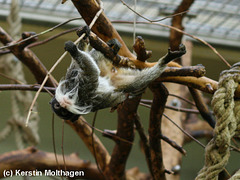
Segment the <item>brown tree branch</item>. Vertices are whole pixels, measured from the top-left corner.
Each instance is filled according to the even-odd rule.
[[[122,56],[127,57],[131,60],[132,60],[136,67],[141,69],[146,67],[150,67],[154,66],[155,63],[153,63],[143,62],[136,59],[135,55],[132,54],[129,50],[124,42],[112,24],[106,16],[104,12],[102,12],[97,21],[94,25],[92,29],[93,32],[104,41],[106,42],[110,40],[116,38],[122,45],[121,49],[120,47],[119,55]],[[99,9],[99,5],[93,0],[82,0],[80,1],[76,0],[72,0],[73,3],[82,17],[88,25],[91,21]],[[176,63],[171,62],[168,64],[172,64],[172,66],[177,66]]]
[[[194,88],[198,89],[204,92],[212,94],[216,91],[218,84],[217,82],[209,78],[205,77],[201,77],[199,78],[187,76],[183,77],[174,76],[172,77],[161,77],[157,79],[157,81],[162,82],[172,82],[181,84]],[[209,89],[209,84],[212,88],[213,89]],[[240,94],[237,94],[238,97],[240,97]],[[239,89],[240,91],[240,86]]]
[[[164,162],[167,168],[171,168],[175,166],[176,164],[180,164],[183,155],[178,152],[174,151],[164,144],[166,146],[163,146]],[[175,128],[176,127],[171,127],[165,120],[167,119],[164,119],[163,123],[164,129],[163,128],[163,133],[172,140],[173,140],[182,147],[184,135],[178,133]],[[180,36],[174,36],[174,35],[177,31],[170,29],[170,35],[169,42],[171,49],[175,50],[178,49],[179,44],[183,43],[182,42],[182,36],[183,34],[181,32]],[[182,88],[185,88],[178,85],[168,84],[167,83],[166,87],[178,95],[184,97],[186,97],[186,93],[185,89]],[[184,113],[179,113],[173,112],[175,113],[171,115],[173,116],[175,122],[179,124],[180,128],[182,125],[182,120],[185,118],[186,114]],[[180,16],[175,16],[173,17],[171,26],[178,29],[180,29],[176,27],[177,23],[181,24],[183,17],[187,14],[184,14]],[[176,180],[180,178],[179,175],[177,175],[168,177],[168,175],[167,178],[172,180]],[[176,11],[172,14],[174,14],[188,10],[189,9],[183,9],[180,11]],[[174,61],[180,64],[180,60],[184,58],[179,58]],[[184,4],[185,0],[182,0],[182,2],[178,7],[178,9],[181,8],[181,5]],[[173,102],[173,98],[169,98],[168,103],[169,103]],[[174,19],[178,19],[175,24],[174,22],[173,24]],[[168,109],[167,111],[166,109],[165,114],[169,113]]]
[[[161,131],[161,127],[162,117],[167,99],[168,95],[168,91],[163,84],[153,82],[150,86],[151,91],[152,91],[154,96],[153,101],[153,103],[151,107],[150,116],[149,128],[148,130],[149,134],[150,152],[151,154],[152,168],[154,176],[153,178],[157,180],[159,179],[163,180],[166,179],[165,172],[165,170],[163,162],[162,152],[160,140]]]
[[[169,41],[171,42],[170,45],[171,49],[173,50],[177,50],[179,45],[180,44],[181,44],[183,34],[172,29],[170,29],[170,37]],[[190,7],[194,1],[195,0],[183,0],[179,6],[178,7],[173,14],[177,14],[189,10]],[[172,18],[172,22],[171,24],[172,26],[181,30],[184,30],[184,28],[182,24],[182,22],[184,18],[187,14],[186,13],[179,16],[175,16]],[[179,60],[178,62],[181,64]]]
[[[204,120],[206,120],[213,129],[215,126],[215,122],[216,124],[212,111],[211,113],[207,106],[203,100],[202,93],[199,91],[195,89],[191,88],[189,88],[189,90],[195,102],[196,106]]]
[[[160,139],[161,139],[167,143],[175,149],[184,155],[186,155],[186,150],[184,149],[174,141],[165,136],[161,134],[160,135]]]
[[[24,90],[33,91],[38,91],[40,87],[40,85],[32,85],[16,84],[0,84],[0,89],[1,91],[8,90],[22,90],[26,91]],[[57,88],[51,87],[44,87],[42,90],[42,92],[47,92],[47,90],[53,93],[55,93],[55,89]]]
[[[209,78],[205,77],[200,77],[200,78],[189,76],[168,76],[164,77],[165,76],[163,72],[163,77],[162,76],[157,79],[158,82],[171,82],[180,84],[200,90],[207,93],[212,94],[217,90],[218,83],[215,81]],[[21,86],[23,85],[0,85],[0,90],[21,90]],[[235,93],[235,98],[240,98],[240,85],[239,85]],[[22,90],[34,90],[35,92],[35,87],[37,90],[37,86],[34,87],[34,89],[31,88],[32,85],[29,85],[29,89],[26,87],[25,89],[23,88]],[[169,70],[169,72],[167,72],[165,73],[171,74],[170,71],[170,69],[166,69]],[[175,71],[174,68],[173,70]]]
[[[24,64],[27,66],[34,76],[38,83],[41,83],[45,77],[47,73],[47,69],[45,67],[38,58],[32,51],[27,48],[25,48],[28,44],[34,41],[36,41],[36,39],[30,39],[30,40],[19,44],[14,46],[9,47],[10,51]],[[0,41],[5,45],[13,43],[15,43],[11,37],[0,27]],[[47,82],[47,86],[55,86],[55,84],[51,77]],[[25,38],[32,34],[24,34],[24,38]]]
[[[12,51],[8,50],[0,50],[0,56],[6,54],[10,53]]]
[[[133,142],[134,138],[134,122],[137,117],[137,110],[139,102],[141,98],[141,96],[134,98],[125,100],[123,104],[119,105],[119,106],[117,110],[118,114],[118,119],[117,136],[130,142]],[[132,147],[132,144],[121,141],[119,141],[115,146],[112,153],[111,160],[109,164],[109,168],[106,174],[111,179],[125,179],[126,177],[125,172],[126,162]]]
[[[89,34],[89,41],[91,46],[95,49],[99,51],[105,55],[108,59],[112,60],[113,64],[116,66],[132,67],[133,68],[135,67],[132,61],[129,60],[129,58],[121,56],[115,53],[111,47],[97,36],[95,33],[91,32]],[[77,32],[78,36],[80,37],[82,34],[83,30],[81,29],[80,28]]]
[[[94,148],[95,148],[97,162],[99,163],[99,167],[100,166],[102,171],[104,172],[106,169],[107,164],[109,164],[110,160],[110,156],[107,150],[96,135],[94,133],[93,136],[94,142],[92,140],[92,128],[90,127],[85,123],[82,121],[86,121],[85,120],[81,115],[78,120],[73,123],[70,121],[66,121],[73,129],[83,141],[84,142],[86,146],[92,154],[94,157],[94,152],[92,143],[94,143]]]
[[[137,59],[140,61],[144,62],[149,58],[152,56],[152,51],[147,51],[145,45],[145,43],[142,37],[141,36],[137,36],[135,40],[135,45],[134,43],[133,48],[137,55]]]
[[[176,67],[167,67],[163,73],[162,72],[161,77],[178,76],[193,76],[198,78],[199,77],[203,77],[205,75],[206,71],[204,66],[200,65],[195,65],[197,66],[192,66]]]
[[[163,77],[162,76],[157,79],[158,82],[171,82],[180,84],[200,90],[207,93],[212,94],[217,90],[218,83],[215,81],[209,78],[205,77],[200,77],[200,78],[189,76],[168,76],[164,77],[165,76],[163,72]],[[33,89],[31,86],[33,85],[29,85],[29,87],[23,88],[20,87],[23,85],[0,85],[0,90],[31,90],[35,91],[35,89],[39,88],[36,86],[35,85]],[[235,93],[235,97],[238,98],[240,98],[240,85],[239,85]],[[170,68],[168,73],[167,71],[166,73],[170,74]],[[27,86],[26,84],[25,86]],[[168,69],[167,70],[168,72]]]
[[[145,157],[148,167],[150,174],[151,172],[152,177],[154,177],[153,170],[152,171],[152,166],[151,157],[149,144],[148,137],[145,135],[143,126],[142,125],[140,121],[140,118],[139,117],[135,119],[135,123],[136,129],[137,130],[141,140],[140,143],[141,146],[145,155]]]
[[[126,57],[133,58],[135,59],[134,55],[130,52],[122,39],[118,33],[112,25],[112,24],[106,16],[104,12],[102,12],[92,29],[94,33],[96,33],[100,38],[106,42],[112,39],[118,39],[118,40],[122,45],[121,50],[120,48],[119,54]],[[72,1],[74,5],[77,9],[80,14],[87,24],[89,25],[92,20],[97,12],[99,11],[99,4],[97,4],[95,0],[80,0],[82,1],[76,0],[72,0]]]

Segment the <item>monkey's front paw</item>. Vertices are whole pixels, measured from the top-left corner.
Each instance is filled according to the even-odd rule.
[[[108,46],[112,48],[114,54],[116,55],[119,51],[122,45],[121,44],[117,39],[112,39],[107,42]]]
[[[91,30],[90,30],[89,26],[85,26],[83,27],[78,29],[77,32],[76,32],[79,37],[84,33],[85,33],[84,39],[88,38],[90,35]]]
[[[68,51],[71,55],[72,56],[74,57],[78,51],[76,46],[72,41],[69,41],[65,42],[65,49],[64,47],[65,51]]]

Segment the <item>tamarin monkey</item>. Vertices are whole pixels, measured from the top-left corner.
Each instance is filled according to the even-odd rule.
[[[170,51],[156,63],[153,67],[140,70],[128,68],[120,68],[116,69],[112,64],[112,62],[101,53],[93,48],[90,52],[86,51],[86,41],[80,41],[79,49],[72,41],[65,42],[65,50],[69,52],[72,57],[72,61],[66,73],[65,79],[61,80],[57,88],[54,96],[50,103],[54,112],[62,119],[74,121],[78,119],[79,116],[85,114],[109,107],[114,107],[123,102],[127,98],[126,93],[133,97],[142,93],[145,88],[154,80],[159,77],[166,67],[167,63],[181,56],[186,53],[185,46],[181,44],[179,47],[179,51]],[[112,50],[119,51],[121,44],[115,39],[108,41],[109,46],[115,48]]]

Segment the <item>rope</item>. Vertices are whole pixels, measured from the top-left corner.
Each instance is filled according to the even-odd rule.
[[[14,91],[11,95],[11,107],[12,117],[8,120],[7,124],[4,129],[0,133],[0,141],[4,140],[12,133],[10,132],[15,132],[16,146],[17,144],[18,149],[24,149],[28,144],[34,145],[39,142],[38,129],[38,125],[39,117],[37,113],[32,116],[31,122],[28,127],[25,127],[25,121],[27,114],[28,107],[29,107],[33,98],[31,92],[27,91]],[[25,84],[26,82],[23,71],[22,65],[11,53],[10,55],[6,55],[1,58],[3,58],[2,63],[0,68],[4,71],[4,73],[13,78]],[[11,11],[7,19],[9,26],[9,34],[15,39],[19,39],[19,35],[21,31],[21,19],[19,15],[19,9],[18,0],[12,0],[11,7]],[[33,111],[37,111],[36,105]],[[16,83],[13,80],[12,83]]]
[[[231,138],[239,132],[240,128],[240,102],[234,100],[234,93],[238,86],[240,82],[240,63],[236,63],[236,64],[232,66],[230,70],[226,70],[221,73],[218,86],[218,90],[215,93],[212,100],[212,104],[213,110],[217,120],[216,126],[214,130],[214,136],[212,140],[207,144],[205,151],[205,165],[200,171],[196,179],[197,180],[217,180],[220,172],[224,170],[230,156],[230,148]]]

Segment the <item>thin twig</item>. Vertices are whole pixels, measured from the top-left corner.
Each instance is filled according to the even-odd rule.
[[[189,100],[178,95],[173,94],[169,94],[169,96],[172,96],[180,99],[188,103],[193,106],[196,106],[194,103]],[[145,99],[141,99],[141,102],[151,104],[152,102],[152,100]]]
[[[189,100],[178,95],[173,94],[169,94],[169,96],[172,96],[180,99],[188,103],[193,106],[196,106],[195,103],[194,103]]]
[[[167,28],[172,29],[179,32],[196,40],[204,44],[210,48],[228,67],[232,67],[231,66],[223,56],[211,45],[204,40],[197,37],[193,35],[191,35],[175,27],[168,25],[163,24],[158,22],[150,22],[138,21],[135,23],[142,24],[152,24],[162,26]],[[128,21],[112,21],[112,23],[126,23],[131,24],[134,22]]]
[[[175,27],[167,25],[161,23],[155,22],[149,19],[137,12],[129,6],[122,0],[120,0],[123,4],[124,5],[133,12],[142,18],[148,21],[152,24],[157,24],[162,26],[165,27],[172,29],[181,33],[189,36],[201,42],[211,48],[220,58],[228,67],[232,67],[231,66],[215,48],[205,41],[201,39],[196,37],[196,36],[191,35]],[[189,11],[183,11],[185,12],[181,12],[181,14],[188,12]],[[135,23],[139,23],[137,22],[132,22]],[[145,23],[147,23],[146,21]]]
[[[59,37],[68,33],[70,33],[77,30],[79,27],[75,27],[75,28],[70,29],[57,34],[50,37],[44,40],[33,43],[26,47],[30,48],[45,44],[46,43],[50,42],[50,41],[55,39]],[[5,50],[7,51],[0,51],[0,56],[11,52],[10,50]]]
[[[165,114],[162,114],[171,122],[180,130],[187,136],[192,139],[197,143],[204,148],[207,146],[204,145],[199,141],[187,132],[183,129],[170,118]],[[224,170],[228,175],[230,175],[228,171],[227,171],[225,167]]]
[[[170,139],[162,134],[160,134],[160,139],[161,139],[167,143],[175,149],[184,155],[186,155],[186,150],[184,149],[174,141]]]
[[[26,91],[24,90],[31,91],[38,91],[40,89],[40,85],[36,85],[22,84],[0,84],[0,91],[9,90],[22,90]],[[54,93],[56,88],[52,87],[47,87],[45,85],[41,91],[44,92]]]
[[[56,162],[57,163],[57,167],[60,171],[60,166],[58,160],[56,150],[55,137],[55,133],[54,126],[55,128],[54,121],[54,113],[52,113],[52,134],[53,148],[54,153]],[[63,178],[61,175],[61,179],[63,180]]]
[[[239,149],[240,147],[238,143],[235,138],[232,138],[232,140],[236,147]]]
[[[182,15],[189,12],[189,10],[188,10],[178,13],[172,15],[166,16],[163,18],[156,20],[152,20],[149,22],[156,22],[163,21],[163,20],[177,16]]]
[[[199,114],[199,111],[194,109],[189,109],[185,108],[177,107],[166,105],[165,104],[165,108],[170,109],[176,111],[190,113]],[[140,105],[145,106],[143,107],[151,108],[151,105],[140,102]]]
[[[171,122],[180,130],[187,136],[193,140],[197,143],[204,148],[207,146],[204,145],[190,134],[183,129],[170,118],[165,114],[162,114]],[[231,176],[227,170],[226,169],[225,167],[224,170],[229,176],[230,178]]]
[[[140,119],[137,115],[137,118],[135,118],[135,125],[141,140],[141,142],[145,156],[147,162],[148,168],[153,178],[154,175],[152,174],[154,174],[152,168],[151,156],[150,152],[149,141],[147,137],[144,132],[144,129],[140,121]]]
[[[24,83],[20,81],[9,76],[2,73],[0,73],[0,77],[1,76],[5,78],[15,82],[19,84],[22,84],[23,86]]]
[[[187,136],[192,139],[197,143],[204,148],[205,148],[205,145],[204,145],[190,134],[183,129],[170,118],[165,114],[162,114],[171,122],[181,131]]]
[[[95,161],[96,164],[99,171],[102,175],[104,177],[105,177],[99,165],[97,158],[95,146],[94,143],[95,145],[94,140],[94,133],[95,127],[94,129],[95,125],[97,114],[98,111],[97,110],[94,114],[92,125],[91,129],[92,128],[91,138],[92,136],[92,143],[93,153]]]
[[[59,37],[68,33],[70,33],[77,30],[78,29],[80,28],[78,27],[74,27],[76,28],[72,28],[68,30],[62,32],[52,36],[44,40],[37,42],[33,43],[26,47],[30,48],[40,45],[44,44]]]
[[[0,50],[0,56],[6,54],[10,53],[10,50]]]
[[[130,144],[134,144],[133,143],[116,135],[111,134],[99,129],[95,127],[94,127],[86,121],[85,122],[82,118],[82,122],[83,122],[89,126],[91,128],[93,128],[97,131],[103,134],[107,134],[105,135],[110,136],[117,140],[125,142]]]
[[[63,53],[63,54],[56,62],[49,71],[45,77],[45,78],[42,83],[39,89],[35,95],[35,96],[30,107],[26,121],[26,126],[28,126],[28,122],[31,114],[32,112],[33,107],[40,93],[40,92],[47,81],[50,75],[56,67],[62,60],[67,54],[67,51]],[[97,13],[89,26],[90,30],[96,21],[98,17],[99,17],[103,10],[102,3],[100,5],[100,9]],[[76,44],[85,36],[85,33],[84,33],[73,43]]]
[[[54,94],[44,87],[42,88],[52,97],[54,97]]]
[[[61,147],[63,160],[64,166],[65,171],[67,171],[65,158],[64,147],[64,126],[65,122],[66,121],[62,120],[62,142]]]
[[[56,67],[63,59],[67,54],[67,51],[63,53],[63,54],[56,62],[48,72],[39,89],[35,95],[35,96],[30,107],[26,121],[26,126],[28,126],[28,122],[31,114],[32,112],[33,107],[40,93],[48,79],[50,75]],[[77,39],[74,43],[75,44],[76,44],[83,38],[85,34],[82,35],[82,36]]]
[[[168,18],[172,18],[172,17],[184,14],[190,11],[188,10],[184,11],[179,13],[168,16],[165,17],[157,20],[152,20],[142,15],[133,9],[126,3],[122,0],[120,0],[123,4],[124,5],[129,9],[140,17],[150,22],[158,22],[164,20]]]
[[[62,26],[72,21],[81,19],[83,18],[73,18],[71,19],[70,19],[64,22],[60,23],[53,27],[39,33],[31,36],[27,38],[17,42],[13,44],[8,45],[0,47],[0,50],[3,49],[15,46],[16,45],[18,45],[23,42],[27,41],[31,39],[47,33],[52,31],[57,28]]]
[[[232,145],[229,146],[233,149],[231,150],[235,150],[233,151],[240,153],[240,149]]]

